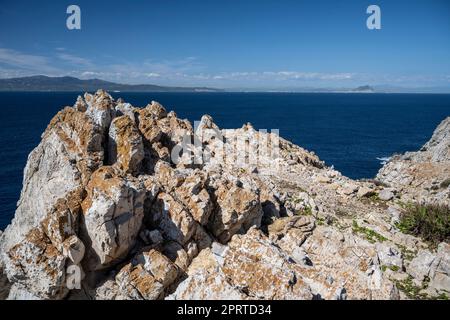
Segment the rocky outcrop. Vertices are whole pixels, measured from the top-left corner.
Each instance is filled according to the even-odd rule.
[[[428,297],[441,297],[450,291],[449,244],[441,243],[435,251],[419,239],[402,233],[395,227],[401,209],[397,204],[398,199],[417,199],[448,202],[448,186],[438,190],[432,188],[448,174],[449,119],[443,122],[421,151],[392,159],[378,174],[379,181],[355,181],[326,166],[317,156],[272,133],[255,130],[249,123],[238,129],[221,130],[208,115],[194,126],[154,101],[142,108],[135,107],[102,91],[78,98],[74,106],[65,108],[54,117],[43,134],[41,142],[30,154],[24,173],[23,188],[14,220],[0,237],[0,298],[17,299],[360,299],[390,299]]]
[[[401,194],[401,198],[407,201],[429,202],[450,204],[450,117],[447,117],[435,130],[430,140],[417,152],[408,152],[402,155],[396,155],[378,172],[377,179],[394,188]]]

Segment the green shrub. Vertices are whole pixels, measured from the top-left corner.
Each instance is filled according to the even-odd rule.
[[[405,233],[420,237],[425,241],[429,243],[433,246],[435,246],[443,241],[449,242],[450,238],[450,207],[443,205],[434,205],[430,204],[424,205],[414,204],[410,204],[405,206],[403,211],[400,216],[400,220],[396,225],[399,230]]]

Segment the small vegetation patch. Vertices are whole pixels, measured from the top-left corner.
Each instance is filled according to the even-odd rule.
[[[386,201],[380,199],[378,194],[375,193],[367,197],[365,197],[361,199],[363,203],[373,205],[378,206],[382,208],[387,209],[388,207],[388,205]]]
[[[381,242],[388,240],[385,237],[373,230],[362,226],[359,226],[355,219],[354,221],[353,219],[352,229],[353,233],[362,234],[370,243]]]
[[[404,208],[400,216],[400,221],[396,223],[396,227],[401,231],[405,233],[420,237],[434,247],[443,241],[449,242],[450,238],[450,207],[443,205],[437,205],[429,204],[425,205],[413,204],[407,204]]]
[[[316,220],[317,225],[324,225],[326,221],[325,219],[321,217],[317,217]]]
[[[398,266],[392,265],[388,266],[386,265],[382,265],[381,268],[384,273],[387,269],[388,269],[395,272],[399,271],[400,268]]]
[[[418,286],[414,284],[413,279],[410,275],[406,279],[402,280],[398,280],[395,282],[398,289],[404,293],[409,299],[420,300],[422,300],[429,299],[428,294],[424,293],[421,293],[421,290],[426,289],[429,283],[425,280],[423,281],[422,286]]]
[[[417,255],[417,251],[413,251],[409,249],[407,249],[404,245],[398,244],[396,244],[397,246],[400,250],[402,254],[403,259],[410,261],[414,259]]]
[[[427,289],[430,279],[427,277],[423,280],[421,286],[417,286],[413,281],[413,276],[409,276],[403,280],[396,280],[395,283],[398,289],[404,293],[409,299],[420,300],[448,300],[449,298],[447,294],[443,292],[435,296],[431,296],[426,293],[420,291]]]
[[[297,216],[298,215],[311,216],[312,214],[312,208],[308,206],[304,207],[303,209],[296,211]]]
[[[439,294],[436,298],[438,300],[449,300],[449,297],[447,293],[443,292]]]

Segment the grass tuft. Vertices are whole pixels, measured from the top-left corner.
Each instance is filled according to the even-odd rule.
[[[357,220],[353,220],[352,229],[353,233],[358,233],[364,235],[364,236],[370,243],[381,242],[385,241],[388,239],[371,229],[361,226],[360,227],[356,221]]]

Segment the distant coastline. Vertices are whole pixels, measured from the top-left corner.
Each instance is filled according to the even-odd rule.
[[[40,75],[35,76],[17,78],[0,79],[0,92],[11,91],[18,92],[33,91],[52,92],[50,91],[69,92],[97,91],[100,88],[114,92],[222,92],[223,90],[214,88],[204,87],[182,87],[162,86],[150,84],[124,84],[116,83],[99,79],[91,79],[85,80],[67,76],[63,77],[51,77]]]
[[[81,79],[67,76],[59,77],[53,77],[40,75],[25,77],[0,79],[0,92],[94,92],[100,88],[112,92],[239,92],[243,93],[247,92],[290,93],[350,93],[366,94],[381,93],[392,94],[396,93],[405,94],[450,94],[450,88],[440,87],[419,87],[413,88],[397,87],[386,85],[364,85],[353,88],[340,87],[320,88],[311,87],[251,88],[242,87],[230,88],[218,88],[203,86],[196,87],[170,86],[165,86],[153,84],[124,84],[107,81],[99,79]]]

